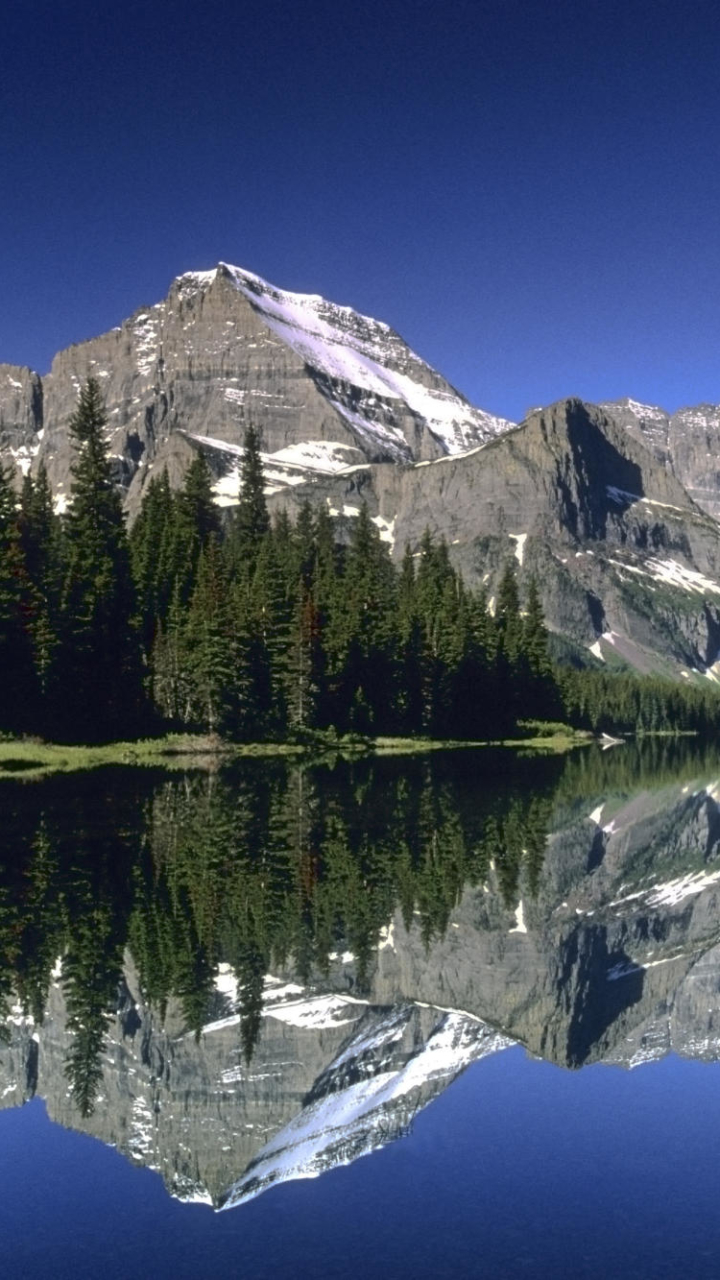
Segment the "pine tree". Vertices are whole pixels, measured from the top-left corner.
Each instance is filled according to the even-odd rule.
[[[36,710],[36,685],[31,638],[32,616],[32,589],[23,552],[11,474],[0,465],[0,669],[2,673],[2,694],[0,698],[0,729],[19,731],[35,728],[33,721]]]
[[[233,707],[234,697],[235,654],[230,617],[228,585],[223,570],[219,548],[215,539],[211,539],[200,555],[196,584],[190,604],[184,636],[184,645],[190,690],[190,719],[209,733],[231,731],[234,723]]]
[[[290,677],[287,697],[289,725],[298,730],[316,727],[318,720],[318,709],[322,704],[324,689],[324,656],[322,648],[321,621],[311,589],[301,584],[298,590],[292,629],[288,671]]]
[[[55,725],[60,637],[60,602],[62,571],[60,522],[53,509],[52,495],[45,467],[41,462],[35,480],[28,474],[24,479],[21,496],[19,529],[29,584],[29,632],[31,637],[38,701],[35,726],[40,732],[51,733]]]
[[[533,576],[529,583],[524,616],[522,622],[522,632],[521,649],[527,674],[527,687],[524,693],[525,704],[522,708],[522,714],[529,717],[550,719],[560,714],[560,702],[548,650],[548,635],[536,580]]]
[[[65,521],[66,561],[62,600],[63,685],[65,694],[62,735],[82,740],[97,740],[132,731],[137,727],[142,695],[142,671],[135,615],[136,601],[121,501],[114,486],[104,437],[105,413],[98,382],[91,377],[82,388],[77,409],[68,426],[76,450],[68,514]]]
[[[246,565],[249,572],[253,569],[263,541],[270,528],[270,523],[264,493],[264,479],[262,461],[260,453],[260,438],[257,430],[251,423],[245,431],[243,456],[240,471],[240,498],[233,531],[234,554],[238,566]]]
[[[524,663],[522,657],[523,630],[518,589],[514,563],[511,559],[506,564],[499,585],[495,616],[498,640],[496,675],[498,689],[502,691],[502,703],[496,704],[497,718],[497,730],[503,732],[513,727],[522,711],[521,686],[524,682]]]
[[[131,531],[130,540],[133,574],[138,595],[143,643],[147,654],[151,651],[158,626],[165,623],[173,593],[176,570],[173,558],[181,551],[176,542],[175,518],[176,506],[170,487],[167,469],[159,477],[153,477],[147,486],[140,511]],[[184,512],[192,521],[199,514],[197,509]]]
[[[186,605],[191,597],[195,584],[200,554],[211,538],[220,536],[220,525],[217,508],[213,500],[212,478],[208,465],[203,455],[199,454],[193,461],[187,471],[183,487],[174,503],[172,548],[169,552],[171,586],[167,589],[168,604],[176,592],[182,605]]]
[[[358,516],[353,521],[351,540],[346,556],[344,572],[338,586],[337,606],[333,610],[332,660],[335,689],[335,722],[340,727],[366,732],[390,729],[395,716],[396,634],[396,590],[395,575],[387,552],[363,502]]]

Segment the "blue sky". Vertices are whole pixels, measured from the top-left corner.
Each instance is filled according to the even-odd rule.
[[[116,3],[107,10],[81,0],[27,0],[4,14],[0,87],[0,359],[47,370],[55,350],[113,327],[139,306],[162,298],[175,274],[227,260],[291,289],[320,293],[387,321],[478,405],[517,420],[528,407],[573,394],[593,400],[629,395],[668,407],[720,400],[719,335],[720,235],[720,16],[712,2],[558,0],[552,5],[518,0],[303,2]]]

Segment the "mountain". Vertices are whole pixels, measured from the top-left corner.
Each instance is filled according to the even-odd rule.
[[[312,1176],[383,1147],[407,1131],[416,1113],[434,1099],[469,1063],[507,1046],[511,1042],[476,1018],[418,1006],[407,1000],[392,1008],[349,996],[341,969],[337,991],[309,988],[268,976],[265,985],[262,1033],[250,1065],[243,1060],[238,1033],[237,987],[229,966],[221,965],[217,980],[217,1016],[204,1027],[199,1042],[185,1027],[175,1001],[162,1022],[145,1003],[130,959],[118,998],[118,1012],[105,1046],[102,1087],[94,1114],[82,1121],[68,1093],[63,1061],[69,1042],[66,1007],[59,979],[52,984],[44,1023],[40,1029],[17,1008],[10,1016],[10,1042],[0,1066],[0,1106],[15,1106],[37,1093],[45,1097],[53,1119],[69,1128],[81,1128],[120,1150],[130,1160],[158,1171],[175,1198],[229,1208],[251,1199],[277,1182]]]
[[[702,672],[714,678],[720,647],[720,526],[693,501],[673,473],[650,449],[600,407],[569,399],[531,414],[523,424],[464,454],[397,468],[370,465],[349,475],[319,478],[273,497],[272,504],[295,508],[306,497],[327,502],[331,510],[351,520],[364,502],[398,558],[408,544],[416,548],[426,527],[447,540],[452,558],[469,584],[486,586],[491,600],[506,561],[515,556],[520,580],[537,577],[549,628],[601,662],[625,662],[642,671]]]
[[[473,407],[385,324],[313,295],[290,294],[237,267],[220,264],[212,271],[187,273],[175,280],[165,301],[140,310],[112,332],[60,352],[44,379],[28,370],[0,364],[0,457],[19,473],[45,462],[60,511],[66,507],[73,452],[66,428],[83,381],[92,374],[102,386],[108,412],[107,443],[130,517],[138,511],[147,478],[167,467],[172,485],[179,485],[191,458],[200,450],[210,463],[218,505],[236,504],[245,429],[252,424],[260,433],[270,506],[297,511],[304,500],[327,505],[344,537],[363,501],[396,559],[419,542],[426,527],[447,539],[453,559],[469,583],[486,585],[491,599],[508,556],[515,556],[521,578],[537,577],[549,626],[578,660],[628,664],[638,670],[717,678],[720,668],[720,494],[720,408],[706,405],[672,414],[628,399],[593,407],[571,399],[531,413],[519,427]]]
[[[385,324],[315,296],[288,293],[239,268],[220,263],[213,271],[188,273],[175,280],[165,301],[140,310],[112,332],[60,352],[44,379],[23,369],[0,364],[0,451],[21,470],[42,458],[62,508],[69,489],[72,454],[66,429],[82,383],[92,374],[102,385],[108,416],[108,444],[131,511],[136,509],[146,475],[165,466],[176,484],[198,445],[212,458],[220,501],[232,501],[237,495],[237,462],[247,425],[255,425],[264,440],[269,480],[292,484],[310,471],[331,472],[368,461],[408,462],[460,452],[491,437],[511,424],[473,407]]]

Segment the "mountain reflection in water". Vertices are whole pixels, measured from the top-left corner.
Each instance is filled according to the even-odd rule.
[[[407,1130],[414,1116],[470,1063],[519,1041],[533,1054],[572,1069],[596,1061],[633,1066],[671,1051],[715,1061],[720,1043],[720,758],[679,744],[659,743],[531,761],[470,751],[306,767],[262,759],[214,774],[177,775],[118,769],[36,783],[3,782],[0,873],[0,1100],[10,1108],[39,1092],[55,1120],[113,1144],[129,1158],[160,1171],[172,1195],[230,1208],[282,1180],[312,1175],[378,1148]]]

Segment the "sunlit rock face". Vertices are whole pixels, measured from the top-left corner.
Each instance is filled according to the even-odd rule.
[[[82,383],[91,375],[100,383],[108,414],[107,443],[132,514],[149,475],[167,466],[172,484],[179,484],[192,452],[202,448],[215,472],[219,502],[237,501],[238,459],[248,425],[261,433],[271,488],[378,460],[405,463],[461,451],[493,436],[511,424],[474,408],[385,324],[315,296],[288,293],[239,268],[221,264],[212,271],[187,273],[174,281],[166,300],[140,310],[111,332],[58,353],[42,386],[44,409],[28,442],[17,428],[5,447],[8,460],[25,443],[46,465],[61,507],[69,494],[72,453],[67,428]],[[31,386],[23,384],[20,402],[13,411],[13,421],[21,423],[30,415]]]
[[[669,466],[698,506],[716,519],[720,518],[720,405],[705,404],[681,409],[671,414],[656,406],[649,406],[630,399],[604,403],[601,407],[652,450],[658,459]]]

